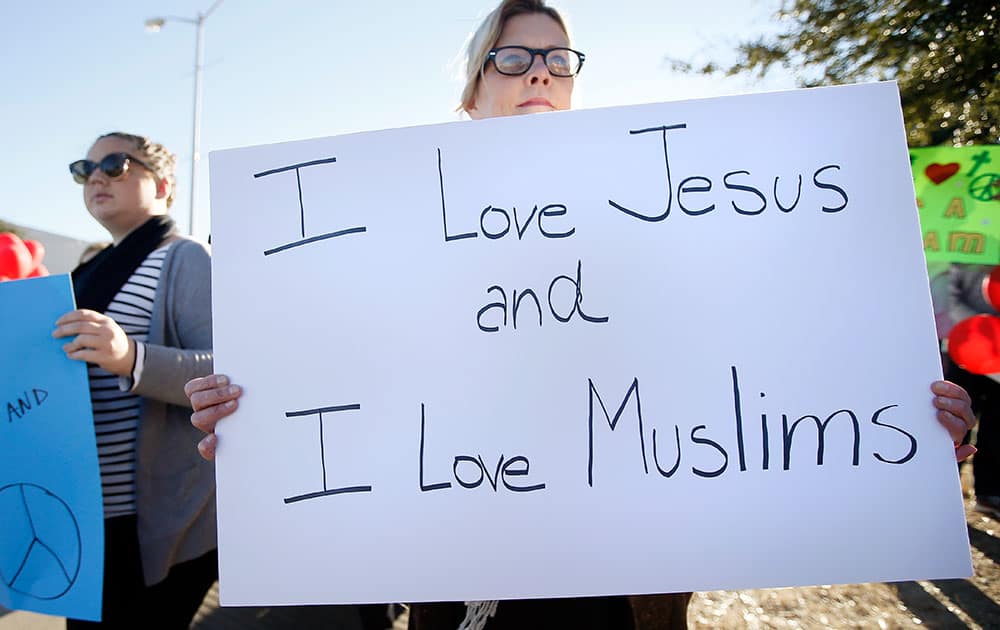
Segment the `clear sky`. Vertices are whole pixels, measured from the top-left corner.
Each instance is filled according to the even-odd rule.
[[[467,36],[497,0],[364,1],[322,0],[259,1],[226,0],[205,23],[201,149],[194,232],[203,239],[210,230],[208,154],[211,150],[389,128],[460,120],[454,112],[462,85],[458,60]],[[95,0],[84,4],[45,0],[7,4],[0,22],[0,53],[5,73],[0,109],[3,150],[0,155],[0,219],[85,240],[108,240],[105,231],[85,212],[80,187],[72,181],[66,165],[83,156],[97,135],[116,129],[150,136],[178,154],[178,197],[172,211],[181,229],[187,232],[196,27],[170,19],[159,33],[147,33],[142,25],[149,18],[168,15],[192,18],[212,5],[212,0]],[[671,70],[663,58],[728,58],[738,38],[775,30],[771,17],[780,0],[617,0],[550,0],[568,16],[575,47],[588,55],[576,86],[575,107],[592,108],[795,87],[785,74],[762,81],[681,75]]]

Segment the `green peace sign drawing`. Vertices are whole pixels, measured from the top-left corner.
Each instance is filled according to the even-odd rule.
[[[976,177],[970,182],[968,190],[970,195],[975,199],[981,201],[1000,200],[1000,174],[992,173],[987,173]]]

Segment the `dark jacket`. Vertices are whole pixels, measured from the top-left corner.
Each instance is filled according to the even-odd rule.
[[[486,623],[485,630],[522,630],[558,628],[572,628],[576,630],[683,630],[687,628],[687,607],[691,597],[691,592],[661,595],[522,600],[506,600],[500,602],[495,616]],[[413,604],[410,609],[409,630],[456,630],[466,615],[466,606],[461,602]]]

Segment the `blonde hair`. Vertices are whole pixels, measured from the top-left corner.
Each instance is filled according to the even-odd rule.
[[[94,242],[87,245],[79,256],[78,265],[82,265],[95,257],[99,253],[112,244],[111,242],[101,241],[103,242]]]
[[[155,175],[168,186],[166,204],[168,208],[172,205],[176,192],[176,185],[175,170],[177,161],[176,156],[163,145],[155,142],[148,137],[117,131],[101,135],[98,140],[111,137],[120,139],[133,144],[137,153],[136,157],[147,163],[153,170]]]
[[[500,37],[503,29],[509,19],[518,15],[539,13],[552,18],[569,38],[569,33],[565,22],[557,10],[546,5],[544,0],[502,0],[498,7],[488,14],[469,40],[465,56],[465,76],[466,82],[461,97],[461,101],[455,111],[468,111],[473,105],[479,81],[484,72],[487,56]]]

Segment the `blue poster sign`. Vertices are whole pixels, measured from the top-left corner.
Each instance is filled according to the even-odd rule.
[[[67,341],[51,337],[58,317],[75,308],[71,282],[68,274],[0,283],[0,347],[4,353],[0,365],[0,524],[0,606],[86,620],[100,620],[103,564],[103,514],[101,488],[86,364],[67,358],[61,347]]]

